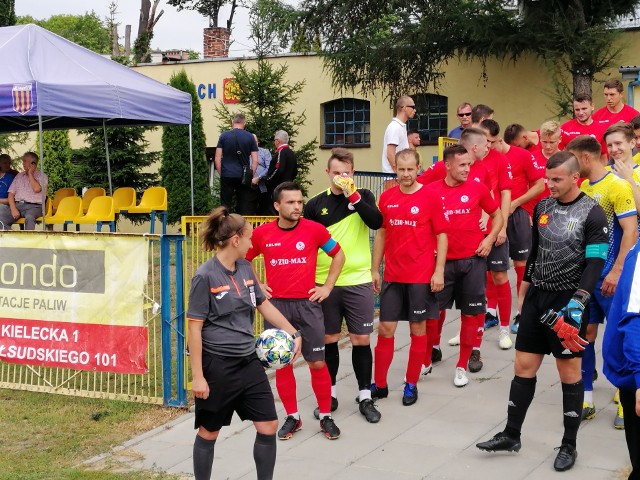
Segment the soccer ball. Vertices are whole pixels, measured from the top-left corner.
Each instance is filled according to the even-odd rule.
[[[279,329],[269,329],[262,332],[256,341],[256,352],[259,359],[265,368],[272,368],[279,369],[288,365],[294,359],[294,339],[286,332]]]

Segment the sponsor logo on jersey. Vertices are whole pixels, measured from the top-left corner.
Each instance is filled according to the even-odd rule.
[[[315,347],[311,350],[315,352],[324,351],[325,349],[325,347],[323,346],[321,347]]]
[[[294,264],[306,264],[307,262],[305,257],[299,257],[297,258],[285,258],[271,259],[270,263],[272,267],[273,266],[278,266]]]
[[[220,300],[228,293],[230,293],[227,291],[223,291],[216,295],[215,294],[215,298],[218,300]]]
[[[541,226],[546,226],[548,223],[549,219],[549,215],[547,214],[542,214],[539,219],[538,224]]]
[[[296,249],[300,251],[301,251],[305,248],[305,244],[301,241],[300,241],[296,243]]]
[[[472,211],[468,208],[461,208],[459,209],[450,209],[445,211],[445,215],[449,216],[450,215],[459,215],[468,214]]]
[[[415,215],[416,214],[418,214],[420,210],[419,209],[417,206],[413,206],[412,208],[411,206],[410,212]]]
[[[469,197],[467,195],[463,195],[462,197],[461,195],[460,201],[464,203],[467,203],[469,201]]]
[[[322,208],[321,213],[321,215],[328,215],[328,209],[326,208]]]
[[[481,178],[475,177],[474,176],[474,180],[479,183],[480,183],[481,180],[479,179]]]
[[[391,204],[386,207],[388,208],[398,208],[399,206],[399,204]]]
[[[272,243],[266,243],[265,246],[268,247],[277,247],[281,246],[281,243],[279,242],[276,242]]]
[[[349,203],[347,207],[349,211],[350,210],[353,211],[355,210],[355,206],[351,203]]]
[[[417,221],[413,220],[393,219],[389,219],[389,224],[393,226],[407,226],[416,227],[417,223]]]

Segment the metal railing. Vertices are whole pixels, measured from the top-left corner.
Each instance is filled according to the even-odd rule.
[[[186,406],[186,392],[184,388],[184,309],[182,303],[181,267],[183,235],[168,235],[163,236],[148,236],[149,246],[149,270],[144,292],[143,312],[145,325],[148,331],[148,343],[146,355],[148,372],[144,374],[126,374],[24,365],[0,362],[0,388],[44,392],[92,398],[105,398],[171,406]],[[172,281],[172,266],[176,269],[175,281]]]

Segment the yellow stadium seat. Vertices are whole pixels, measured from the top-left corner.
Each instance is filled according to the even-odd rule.
[[[52,204],[51,200],[48,198],[46,199],[45,210],[45,216],[50,216],[52,213]],[[17,221],[13,222],[18,225],[21,230],[24,230],[25,220],[22,216]],[[36,218],[36,223],[42,222],[42,216]]]
[[[82,204],[83,212],[87,214],[89,206],[94,198],[107,195],[105,189],[101,187],[91,187],[86,190],[82,198]]]
[[[140,204],[134,207],[126,209],[121,209],[121,213],[144,214],[149,213],[151,217],[150,233],[154,234],[155,218],[156,212],[163,214],[162,215],[162,233],[166,235],[166,222],[167,200],[167,190],[163,187],[149,187],[143,194]]]
[[[63,225],[64,231],[67,231],[67,225],[74,222],[74,219],[82,214],[82,198],[75,196],[70,196],[62,199],[59,204],[57,211],[53,215],[45,217],[45,225]]]
[[[97,231],[101,231],[103,223],[109,223],[110,229],[111,232],[115,232],[115,218],[113,198],[109,196],[97,196],[91,201],[86,215],[76,217],[73,221],[76,225],[76,230],[79,230],[79,226],[82,224],[96,224]]]
[[[53,200],[52,206],[52,210],[51,214],[55,214],[60,203],[61,199],[71,196],[76,196],[76,191],[72,188],[65,187],[57,190],[54,195]]]
[[[128,209],[136,206],[136,193],[134,189],[130,187],[120,187],[115,190],[112,195],[114,206],[114,211],[117,215],[122,210],[128,210]]]

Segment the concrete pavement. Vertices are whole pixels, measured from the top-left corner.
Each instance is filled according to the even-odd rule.
[[[522,450],[515,454],[480,452],[474,444],[490,437],[505,426],[509,386],[512,378],[514,350],[503,351],[498,348],[498,328],[486,331],[482,351],[484,367],[478,374],[469,374],[470,382],[465,388],[457,388],[452,384],[459,348],[447,346],[447,340],[455,334],[459,326],[459,312],[449,312],[442,336],[443,361],[435,366],[432,374],[420,379],[418,403],[408,408],[401,405],[403,380],[409,349],[408,325],[400,322],[395,343],[396,351],[389,375],[390,397],[377,402],[383,418],[378,424],[368,424],[361,415],[354,400],[358,388],[351,365],[351,347],[348,342],[342,345],[338,389],[339,408],[333,416],[343,435],[336,441],[328,441],[319,430],[319,423],[312,416],[316,403],[310,387],[309,372],[305,364],[296,367],[299,403],[303,427],[290,441],[279,441],[275,478],[280,479],[302,476],[305,480],[450,479],[545,479],[553,477],[586,480],[623,478],[620,472],[630,463],[623,433],[611,427],[617,408],[612,401],[614,390],[602,374],[595,384],[594,399],[598,411],[595,419],[582,423],[578,437],[578,461],[570,472],[558,473],[553,470],[553,461],[562,436],[562,393],[553,358],[546,358],[538,375],[536,394],[523,428]],[[194,436],[193,414],[185,414],[168,424],[133,439],[107,455],[106,461],[126,469],[159,470],[191,478],[192,470],[191,455]],[[216,444],[213,480],[255,479],[252,451],[255,431],[251,422],[241,422],[235,415],[232,425],[222,431]],[[282,421],[284,413],[272,382],[279,416]],[[105,456],[88,462],[105,461]],[[597,367],[601,373],[601,359]]]

